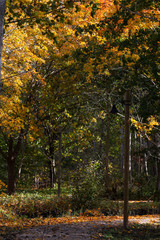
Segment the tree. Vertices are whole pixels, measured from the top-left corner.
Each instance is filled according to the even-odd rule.
[[[2,58],[2,52],[3,40],[4,28],[3,30],[4,24],[4,18],[5,12],[6,2],[5,0],[1,0],[0,3],[0,80],[1,78],[1,74]],[[0,90],[1,88],[1,83],[0,85]]]
[[[4,38],[4,48],[3,52],[4,56],[4,62],[2,70],[2,74],[3,90],[0,97],[1,101],[1,133],[5,141],[8,148],[5,151],[1,149],[1,154],[8,163],[8,190],[9,194],[15,193],[15,185],[16,181],[15,166],[17,157],[20,150],[23,138],[29,137],[32,142],[33,136],[30,134],[34,132],[34,137],[39,130],[38,130],[36,121],[38,112],[37,111],[37,100],[39,92],[38,90],[43,86],[43,80],[38,72],[38,67],[36,71],[36,66],[43,63],[47,48],[45,46],[51,42],[46,39],[46,42],[41,35],[41,31],[36,26],[29,31],[29,27],[21,29],[14,24],[7,28]],[[44,42],[44,46],[43,50],[38,46],[42,40]],[[23,53],[19,55],[19,50],[23,51]],[[34,31],[34,39],[32,36]]]
[[[65,134],[70,134],[74,140],[76,130],[80,135],[78,145],[82,146],[91,145],[88,140],[94,136],[98,146],[104,142],[99,140],[103,134],[100,128],[101,124],[96,122],[100,115],[106,112],[106,99],[109,105],[117,99],[121,100],[126,88],[130,88],[134,99],[136,99],[136,93],[137,89],[145,90],[138,100],[138,115],[142,117],[145,123],[152,116],[158,119],[157,100],[159,95],[158,78],[159,74],[158,61],[159,56],[158,45],[159,34],[157,5],[146,7],[138,1],[138,12],[133,11],[135,5],[126,1],[120,1],[114,2],[101,0],[93,2],[87,1],[82,3],[76,2],[72,6],[72,1],[66,2],[57,1],[54,5],[52,1],[24,1],[16,1],[12,4],[7,3],[6,26],[4,41],[4,61],[2,74],[3,90],[1,97],[2,106],[1,117],[1,130],[9,142],[10,138],[16,143],[22,132],[32,141],[42,138],[39,144],[43,145],[43,140],[48,138],[45,144],[47,149],[52,148],[54,144],[53,135],[63,133],[63,146],[68,143]],[[143,105],[151,94],[155,111],[150,112],[150,104],[147,102],[147,114],[144,110]],[[44,137],[44,128],[51,129],[52,133]],[[136,117],[136,112],[132,109],[132,116]],[[53,151],[50,151],[49,155],[53,160]],[[114,132],[114,125],[111,123],[111,131]],[[85,135],[87,131],[91,134]],[[84,141],[84,136],[88,137]],[[155,55],[151,54],[154,50]],[[153,98],[153,92],[156,97]]]

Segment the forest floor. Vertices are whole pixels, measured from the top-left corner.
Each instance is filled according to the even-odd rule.
[[[5,228],[4,234],[1,235],[0,240],[24,240],[72,240],[76,240],[109,239],[127,239],[131,240],[140,239],[145,239],[145,235],[147,232],[150,233],[145,226],[151,226],[153,231],[151,237],[147,238],[148,239],[153,239],[160,240],[160,215],[145,215],[141,216],[129,216],[129,226],[128,230],[123,230],[123,217],[119,216],[103,216],[91,217],[87,216],[73,217],[73,216],[58,218],[37,219],[32,225],[28,224],[24,224],[24,227],[20,228],[12,228],[14,227]],[[116,232],[114,231],[114,235],[109,231],[114,228],[119,233],[115,236]],[[125,234],[130,234],[130,237],[126,236]],[[140,227],[136,228],[136,223]]]

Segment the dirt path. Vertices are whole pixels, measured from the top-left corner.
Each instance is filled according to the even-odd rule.
[[[84,223],[64,224],[59,224],[52,226],[42,226],[33,228],[16,235],[16,240],[28,239],[31,240],[43,240],[41,239],[50,240],[83,240],[100,239],[99,236],[99,231],[100,233],[103,227],[103,224],[94,222],[86,222]]]
[[[114,226],[121,226],[123,225],[123,221],[122,217],[107,217],[103,220],[98,220],[81,222],[73,223],[63,223],[51,225],[46,225],[38,226],[19,231],[20,232],[13,233],[15,234],[9,237],[11,238],[6,238],[4,239],[10,240],[14,239],[15,240],[84,240],[103,239],[101,234],[103,230],[105,227]],[[158,216],[144,216],[130,217],[129,222],[130,223],[134,223],[145,224],[160,225],[160,216],[156,215]]]

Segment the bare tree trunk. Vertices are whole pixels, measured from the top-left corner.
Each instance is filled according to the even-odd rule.
[[[39,177],[35,174],[34,180],[35,184],[35,186],[38,190],[39,188]]]
[[[132,151],[131,147],[132,143],[132,135],[130,131],[129,136],[129,173],[131,178],[132,176],[132,157],[131,153]]]
[[[55,185],[56,178],[55,173],[55,159],[49,159],[48,163],[49,167],[49,171],[50,177],[49,175],[50,179],[50,188],[53,188]]]
[[[94,138],[93,149],[94,159],[95,161],[96,147],[96,139],[97,125],[97,121],[95,121],[94,132]],[[97,117],[97,115],[95,111],[95,120]]]
[[[157,163],[158,167],[158,171],[157,182],[157,200],[156,198],[157,202],[160,202],[160,160],[159,158]],[[160,206],[159,204],[157,211],[158,210],[159,215],[160,213]]]
[[[103,146],[102,141],[104,138],[104,123],[102,118],[101,123],[101,135],[99,147],[99,152],[100,160],[102,158],[102,154]]]
[[[141,173],[141,137],[140,135],[138,139],[139,141],[139,146],[138,159],[138,175],[142,174]]]
[[[146,153],[144,154],[144,158],[145,172],[145,173],[148,178],[149,173],[148,175],[148,157]]]
[[[157,151],[157,201],[160,202],[160,135],[158,134],[156,134],[157,149],[158,153]],[[160,211],[160,206],[159,208],[159,213]]]
[[[147,177],[149,176],[148,169],[148,155],[147,150],[148,146],[148,142],[149,141],[145,140],[144,145],[145,150],[144,157],[144,163],[145,169],[145,173]]]
[[[109,149],[110,133],[110,126],[109,111],[109,105],[107,102],[107,122],[106,137],[106,149],[105,164],[105,188],[106,194],[108,193],[109,181]]]
[[[62,151],[62,135],[63,134],[59,133],[59,147],[58,162],[58,195],[60,198],[61,190],[61,165]]]
[[[22,138],[22,153],[19,165],[18,169],[18,173],[16,183],[16,185],[21,176],[23,161],[24,159],[25,149],[27,141],[26,138],[24,141],[24,135]]]
[[[158,164],[157,162],[158,167],[157,165],[158,169],[157,182],[157,190],[159,194],[158,195],[158,201],[160,201],[160,161],[158,158]]]
[[[1,90],[1,86],[2,88],[1,83],[1,75],[2,59],[2,55],[3,39],[3,33],[4,29],[3,31],[4,23],[5,8],[6,6],[6,0],[0,0],[0,92]]]
[[[121,137],[120,135],[121,141],[121,170],[123,173],[123,164],[124,152],[124,148],[123,144],[124,140],[123,135],[123,127],[121,127]]]

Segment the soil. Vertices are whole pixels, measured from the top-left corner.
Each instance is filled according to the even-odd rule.
[[[50,240],[89,240],[97,238],[98,240],[99,233],[100,233],[102,229],[104,224],[102,223],[84,222],[86,223],[63,224],[59,224],[52,226],[42,226],[31,229],[17,235],[16,236],[16,240],[26,239],[43,240],[41,239]]]
[[[2,239],[9,240],[62,240],[84,240],[103,239],[102,234],[103,230],[107,227],[112,226],[122,226],[123,224],[123,220],[121,217],[120,219],[116,219],[112,221],[108,220],[98,221],[84,222],[64,224],[64,223],[52,225],[37,226],[32,228],[30,228],[16,232],[14,234],[4,238]],[[159,216],[151,217],[144,216],[136,219],[134,218],[129,220],[129,223],[133,223],[146,224],[150,223],[153,224],[160,225],[160,220]]]

